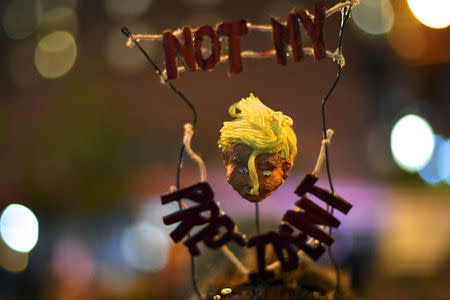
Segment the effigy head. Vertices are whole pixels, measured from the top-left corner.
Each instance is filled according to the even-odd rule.
[[[274,111],[266,106],[257,98],[251,95],[230,106],[229,113],[235,120],[224,122],[218,143],[219,147],[222,151],[223,162],[227,170],[227,181],[243,198],[251,202],[261,202],[282,184],[287,178],[297,152],[297,141],[296,136],[292,128],[293,122],[291,118],[278,111]]]

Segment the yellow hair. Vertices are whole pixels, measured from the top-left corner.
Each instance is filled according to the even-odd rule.
[[[235,120],[224,122],[220,131],[221,135],[218,141],[219,148],[223,151],[232,151],[234,146],[239,143],[247,145],[254,149],[248,161],[248,168],[253,187],[250,193],[257,194],[259,189],[258,178],[254,162],[257,155],[279,153],[281,158],[290,158],[292,165],[297,152],[297,141],[296,136],[292,128],[293,123],[292,119],[281,112],[276,112],[266,106],[256,97],[251,93],[249,97],[244,98],[230,106],[229,113]]]

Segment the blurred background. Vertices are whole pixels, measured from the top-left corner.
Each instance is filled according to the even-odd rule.
[[[184,25],[199,26],[244,18],[255,24],[270,24],[270,16],[278,16],[282,22],[293,7],[313,10],[313,0],[252,0],[243,2],[234,0],[98,0],[1,0],[0,8],[0,299],[184,299],[193,292],[190,283],[188,250],[182,245],[175,245],[168,236],[171,229],[162,224],[161,217],[178,208],[160,205],[159,195],[166,193],[175,182],[175,173],[184,124],[193,118],[189,109],[173,92],[160,83],[154,71],[137,48],[128,48],[119,28],[126,25],[134,33],[157,33]],[[445,0],[361,0],[345,30],[344,53],[347,63],[341,80],[327,106],[328,125],[336,131],[330,149],[330,163],[337,193],[355,206],[347,216],[336,213],[342,224],[336,232],[335,252],[338,263],[351,277],[352,286],[361,299],[450,299],[450,121],[449,89],[450,83],[450,2]],[[293,191],[305,174],[313,169],[321,144],[320,103],[335,77],[337,66],[327,58],[318,62],[307,56],[302,63],[294,63],[289,57],[287,66],[278,65],[275,58],[243,61],[244,72],[228,77],[228,64],[217,65],[212,72],[181,73],[174,83],[194,104],[198,112],[198,122],[191,146],[206,160],[209,181],[221,206],[237,223],[243,232],[253,234],[254,206],[241,199],[226,182],[217,142],[222,122],[230,118],[227,113],[228,106],[253,92],[267,105],[292,117],[299,142],[299,152],[289,180],[260,205],[264,231],[274,228],[285,211],[292,208],[296,198]],[[199,281],[225,259],[221,254],[201,248],[203,255],[196,261]],[[241,38],[242,49],[262,50],[273,48],[270,34],[252,32]],[[324,36],[327,49],[335,50],[340,19],[338,14],[325,20]],[[195,163],[186,159],[180,185],[187,186],[200,180]],[[162,42],[142,41],[142,45],[159,65],[163,66]],[[302,31],[304,46],[311,45],[309,37]],[[324,169],[319,184],[328,187]],[[317,264],[330,266],[325,256]]]

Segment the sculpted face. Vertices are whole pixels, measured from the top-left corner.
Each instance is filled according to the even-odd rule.
[[[264,154],[258,155],[255,159],[255,165],[258,176],[259,186],[259,191],[257,195],[251,195],[250,192],[253,186],[249,175],[248,166],[248,161],[254,149],[244,144],[238,144],[234,146],[233,151],[228,152],[228,151],[223,152],[223,161],[227,171],[227,181],[243,198],[251,202],[261,202],[267,197],[283,183],[284,183],[289,175],[289,171],[292,164],[289,159],[281,158],[278,153],[272,154]]]

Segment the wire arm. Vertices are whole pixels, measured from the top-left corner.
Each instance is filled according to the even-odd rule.
[[[321,105],[322,119],[323,138],[326,140],[327,136],[326,113],[325,108],[327,102],[330,96],[334,90],[341,77],[342,71],[342,66],[338,63],[338,70],[336,78],[327,94],[323,100]],[[341,11],[342,15],[339,33],[338,38],[338,53],[342,53],[342,45],[344,28],[346,23],[350,16],[353,4],[352,2],[349,6],[344,6]],[[330,260],[335,268],[336,276],[336,284],[335,297],[340,289],[340,275],[339,268],[333,255],[331,246],[327,247]],[[325,162],[328,180],[330,188],[332,194],[334,194],[334,188],[332,180],[329,161],[328,145],[329,144],[325,143]],[[334,208],[327,205],[327,210],[333,217]],[[332,229],[333,228],[329,227],[329,234],[332,235]]]

